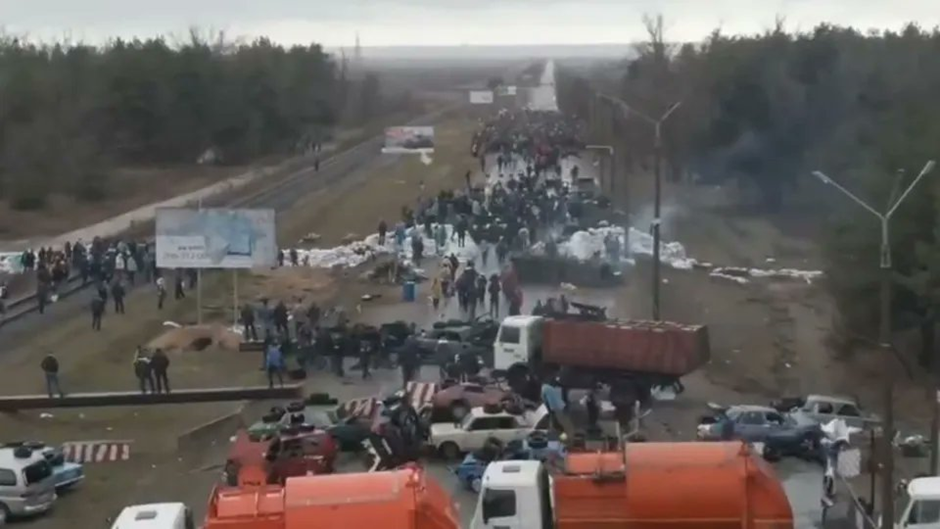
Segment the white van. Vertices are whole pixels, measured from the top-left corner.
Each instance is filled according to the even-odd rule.
[[[25,446],[13,447],[0,447],[0,518],[5,518],[34,515],[48,511],[56,499],[55,487],[52,468],[44,456],[42,450],[34,450]]]
[[[112,525],[110,529],[195,529],[192,512],[184,503],[155,503],[130,506],[124,508]]]

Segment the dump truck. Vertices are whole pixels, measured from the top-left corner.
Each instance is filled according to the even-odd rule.
[[[439,484],[419,467],[411,465],[396,470],[379,472],[296,477],[287,478],[283,486],[271,485],[230,488],[216,488],[211,494],[203,529],[304,529],[365,528],[460,529],[456,506]]]
[[[743,443],[687,443],[631,443],[618,452],[569,454],[559,468],[536,461],[498,461],[490,463],[484,474],[477,506],[470,529],[526,529],[530,528],[579,529],[602,527],[632,527],[734,529],[793,529],[794,521],[790,503],[772,468]]]
[[[681,377],[695,371],[710,360],[710,349],[707,327],[703,325],[687,325],[671,322],[658,322],[638,320],[620,321],[588,321],[576,319],[534,316],[509,316],[502,321],[494,346],[493,369],[496,376],[505,376],[513,390],[529,397],[545,376],[558,376],[566,389],[591,389],[603,384],[611,388],[610,400],[616,405],[629,407],[638,400],[645,400],[654,386],[669,387],[677,393],[682,391]]]

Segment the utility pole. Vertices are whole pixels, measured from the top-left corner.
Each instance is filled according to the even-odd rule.
[[[652,305],[652,319],[658,322],[661,318],[661,254],[661,222],[662,152],[662,125],[683,102],[677,102],[667,109],[658,120],[634,109],[620,99],[605,95],[599,96],[617,105],[627,114],[634,114],[654,127],[654,218],[651,224],[653,239]]]
[[[922,178],[934,168],[936,162],[932,160],[927,162],[920,173],[892,206],[889,202],[887,213],[882,213],[875,209],[820,171],[812,172],[824,184],[831,185],[879,219],[881,240],[879,261],[880,275],[880,315],[879,340],[885,368],[883,386],[884,423],[879,453],[882,469],[882,500],[881,525],[882,529],[894,529],[894,474],[893,441],[895,430],[895,422],[893,406],[893,382],[890,374],[893,370],[893,356],[891,350],[891,279],[892,267],[890,237],[890,221],[896,210]],[[874,497],[870,503],[874,506]]]

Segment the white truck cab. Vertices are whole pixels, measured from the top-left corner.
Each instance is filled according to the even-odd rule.
[[[519,316],[509,316],[502,321],[494,345],[494,362],[493,369],[497,371],[506,371],[515,364],[524,364],[528,362],[535,351],[540,350],[542,343],[542,330],[544,318],[537,316],[521,315]]]
[[[907,487],[908,504],[901,510],[900,522],[894,526],[898,529],[940,529],[940,477],[923,477],[911,480]]]
[[[192,511],[183,503],[154,503],[129,506],[124,508],[114,522],[110,529],[195,529]]]
[[[537,461],[496,461],[488,464],[483,477],[477,506],[469,529],[534,529],[551,527],[553,519],[553,501],[550,475],[545,466]]]

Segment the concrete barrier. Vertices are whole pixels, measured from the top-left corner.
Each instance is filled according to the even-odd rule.
[[[177,439],[177,448],[180,453],[196,453],[218,443],[227,443],[229,438],[246,424],[243,417],[244,404],[236,410],[214,419],[180,434]]]

